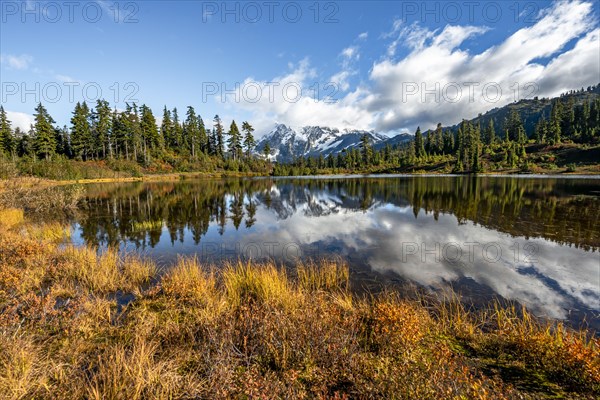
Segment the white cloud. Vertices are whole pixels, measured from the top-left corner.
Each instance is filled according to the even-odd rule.
[[[82,82],[78,80],[67,75],[57,74],[56,73],[55,78],[58,80],[62,82],[75,82],[80,83]]]
[[[345,58],[351,60],[349,59],[354,59],[359,57],[358,50],[358,48],[354,46],[353,46],[346,48],[342,51],[340,55]]]
[[[24,54],[20,55],[2,54],[0,57],[0,63],[6,66],[11,69],[24,70],[28,69],[34,58],[30,55]]]
[[[6,110],[7,118],[11,121],[11,125],[13,129],[18,128],[25,132],[29,131],[30,127],[34,122],[34,116],[30,114],[20,112],[16,112],[8,110]]]
[[[342,91],[346,91],[350,88],[350,84],[348,80],[353,73],[349,71],[345,70],[344,70],[335,74],[330,78],[330,82],[336,86],[336,89],[340,89]]]
[[[358,35],[358,40],[364,40],[368,38],[368,32],[363,32]]]
[[[486,32],[485,28],[469,26],[447,26],[440,32],[421,32],[416,28],[407,43],[411,50],[407,56],[398,61],[388,58],[374,64],[370,75],[373,95],[367,107],[374,112],[386,110],[387,118],[379,118],[375,128],[385,131],[406,127],[413,129],[420,124],[427,128],[434,126],[438,121],[447,124],[455,123],[462,117],[471,118],[491,108],[507,104],[515,100],[516,85],[522,88],[529,83],[536,83],[544,95],[558,95],[561,89],[550,90],[541,85],[555,80],[564,81],[564,60],[575,58],[566,52],[563,59],[558,56],[546,66],[535,61],[541,58],[556,56],[571,40],[581,38],[574,51],[576,55],[586,53],[580,68],[590,72],[583,76],[569,78],[578,81],[575,87],[597,83],[599,71],[597,56],[596,61],[590,60],[594,39],[598,49],[597,35],[580,37],[594,28],[594,22],[591,16],[592,4],[576,1],[557,3],[542,15],[534,25],[517,31],[498,45],[489,48],[479,54],[473,55],[459,47],[469,38]],[[496,100],[495,89],[484,93],[485,84],[501,88],[502,96]],[[454,96],[456,84],[463,93],[460,97]],[[413,84],[418,88],[415,95],[407,95],[414,89]],[[472,81],[474,90],[470,97],[469,85]],[[426,95],[426,90],[433,90],[435,94]],[[404,32],[402,28],[395,29]]]
[[[278,97],[273,102],[261,101],[254,103],[242,101],[239,106],[254,114],[254,120],[266,119],[257,125],[271,126],[267,119],[295,126],[318,124],[341,128],[373,129],[384,132],[414,131],[419,124],[425,130],[440,122],[445,125],[457,123],[462,118],[472,118],[493,108],[505,105],[525,96],[555,96],[567,90],[597,84],[600,76],[599,31],[591,3],[577,0],[553,3],[539,15],[536,23],[517,31],[499,43],[475,54],[465,48],[465,42],[489,31],[489,27],[448,25],[441,29],[429,30],[418,25],[406,25],[400,20],[394,21],[391,31],[380,37],[389,41],[386,54],[372,65],[367,81],[352,88],[348,78],[358,73],[355,64],[360,55],[358,45],[349,46],[341,51],[341,69],[331,76],[330,80],[337,83],[345,94],[336,104],[313,100],[310,88],[315,82],[306,78],[309,71],[316,75],[306,59],[289,74],[270,80],[280,83],[280,87],[291,81],[302,85],[303,96],[294,103]],[[399,46],[406,47],[403,57],[397,58]],[[575,43],[572,49],[564,49],[571,43]]]
[[[271,129],[274,123],[281,122],[296,128],[307,125],[319,125],[340,126],[355,128],[372,124],[372,114],[367,110],[356,106],[355,101],[361,96],[361,92],[357,90],[347,95],[341,100],[335,103],[328,102],[326,98],[333,89],[320,87],[317,94],[314,89],[316,73],[306,58],[296,65],[290,65],[291,71],[286,75],[276,77],[268,81],[258,81],[248,77],[240,86],[238,93],[239,102],[231,103],[235,107],[252,112],[253,116],[252,120],[258,136]],[[256,96],[256,86],[260,87],[261,96]],[[235,97],[229,96],[229,101]]]

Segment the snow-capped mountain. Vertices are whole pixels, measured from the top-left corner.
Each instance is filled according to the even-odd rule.
[[[262,154],[264,147],[268,143],[271,149],[271,159],[281,162],[290,161],[297,157],[316,156],[321,154],[325,157],[331,154],[335,155],[345,149],[359,147],[363,136],[367,134],[371,143],[375,148],[380,148],[389,142],[392,146],[410,140],[413,136],[404,134],[391,138],[373,131],[351,130],[345,129],[341,131],[334,128],[315,126],[308,126],[295,130],[285,124],[278,124],[272,131],[259,140],[255,149],[257,153]]]

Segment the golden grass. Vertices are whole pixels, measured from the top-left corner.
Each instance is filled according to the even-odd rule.
[[[176,264],[172,267],[167,275],[163,277],[161,286],[166,295],[181,299],[186,299],[200,301],[204,301],[215,296],[216,286],[216,279],[214,272],[205,270],[200,265],[196,258],[179,258]]]
[[[41,362],[42,356],[42,351],[33,341],[31,337],[18,335],[9,338],[0,334],[0,397],[6,399],[23,399],[40,392],[46,385],[49,377],[45,373],[44,366]]]
[[[7,229],[10,229],[20,224],[24,221],[24,215],[23,210],[19,209],[14,209],[10,208],[8,209],[0,209],[0,227]]]
[[[340,260],[323,260],[318,264],[311,262],[297,264],[297,272],[299,284],[302,288],[310,291],[327,290],[338,287],[347,288],[349,283],[349,270],[347,265]]]
[[[471,399],[538,398],[546,396],[592,398],[600,394],[600,343],[585,331],[576,332],[561,325],[539,321],[522,308],[497,306],[478,312],[470,311],[454,295],[442,301],[425,298],[406,299],[391,291],[361,298],[350,291],[348,266],[340,260],[307,264],[288,270],[271,263],[231,263],[220,269],[203,265],[195,258],[181,258],[156,282],[156,265],[133,254],[121,255],[114,249],[98,252],[95,248],[64,246],[31,233],[35,229],[22,222],[0,235],[0,399],[82,399],[257,398],[342,398]],[[134,294],[125,302],[118,296]]]
[[[27,225],[26,229],[29,237],[41,241],[46,241],[60,243],[70,238],[71,234],[70,227],[66,226],[63,224],[56,222],[50,222],[37,225]]]

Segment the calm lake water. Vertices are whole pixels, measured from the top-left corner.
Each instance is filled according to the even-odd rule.
[[[340,255],[350,263],[353,286],[374,286],[378,283],[413,283],[437,292],[453,286],[471,301],[479,303],[495,298],[518,301],[542,316],[563,319],[576,326],[585,321],[592,328],[600,331],[600,179],[539,177],[371,176],[310,178],[195,180],[160,183],[129,183],[92,185],[87,187],[87,199],[74,225],[73,241],[77,243],[137,250],[167,267],[180,255],[196,255],[205,262],[218,263],[226,259],[274,259],[281,264],[291,264],[295,261]]]

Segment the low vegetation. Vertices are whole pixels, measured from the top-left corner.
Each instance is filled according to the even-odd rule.
[[[405,298],[392,291],[365,296],[351,292],[348,267],[341,260],[327,261],[285,269],[272,264],[233,263],[218,269],[208,267],[191,258],[182,258],[168,270],[159,271],[153,263],[132,254],[63,245],[69,230],[57,224],[32,224],[17,207],[0,210],[0,397],[8,399],[201,398],[393,398],[422,399],[571,397],[590,398],[600,395],[600,342],[590,332],[569,330],[560,324],[539,321],[517,306],[495,307],[475,312],[463,306],[456,297],[442,301],[423,296]]]

